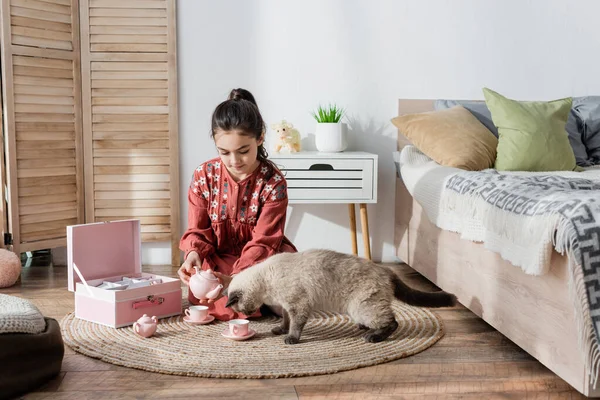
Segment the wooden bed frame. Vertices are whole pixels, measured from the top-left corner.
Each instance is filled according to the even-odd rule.
[[[578,344],[578,332],[574,312],[574,306],[568,291],[569,274],[567,257],[553,251],[550,271],[542,276],[527,275],[519,268],[504,260],[496,253],[486,249],[482,244],[461,239],[459,234],[443,230],[431,223],[420,205],[412,197],[399,177],[396,183],[396,201],[395,246],[398,257],[443,290],[455,294],[460,302],[583,394],[592,397],[600,397],[600,382],[595,390],[591,385],[589,376],[584,372],[584,355]],[[433,110],[433,100],[399,100],[399,115],[429,111]],[[398,150],[402,149],[409,142],[399,133],[398,138]]]

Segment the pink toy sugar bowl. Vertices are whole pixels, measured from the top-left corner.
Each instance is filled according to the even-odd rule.
[[[136,334],[145,338],[151,337],[156,331],[158,321],[156,316],[149,317],[146,313],[136,321],[133,325],[133,329]]]

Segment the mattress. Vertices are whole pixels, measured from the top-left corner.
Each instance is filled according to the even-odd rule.
[[[407,189],[416,201],[422,206],[430,221],[434,222],[437,221],[440,197],[447,178],[462,170],[455,168],[442,166],[425,155],[413,146],[406,146],[402,152],[394,152],[394,161],[396,166],[397,176],[402,178]]]

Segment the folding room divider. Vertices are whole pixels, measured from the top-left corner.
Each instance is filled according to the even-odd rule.
[[[179,264],[179,211],[176,36],[175,0],[1,0],[2,122],[3,148],[0,154],[2,184],[0,190],[1,206],[0,221],[6,242],[12,242],[14,251],[20,252],[66,246],[66,225],[122,219],[141,219],[142,242],[171,242],[173,266]]]

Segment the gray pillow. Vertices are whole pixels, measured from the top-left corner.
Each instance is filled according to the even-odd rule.
[[[587,156],[588,165],[600,165],[600,96],[588,96],[575,98],[574,97],[573,108],[578,119],[579,129],[582,135],[583,142],[587,150]]]
[[[484,101],[475,101],[453,100],[442,100],[444,99],[434,101],[434,109],[438,110],[451,108],[458,105],[461,105],[467,109],[485,126],[497,137],[499,136],[497,128],[493,123],[491,114]]]
[[[457,105],[461,105],[466,108],[484,125],[497,137],[499,136],[497,128],[494,124],[489,109],[484,101],[447,100],[443,99],[434,101],[434,110],[450,108]],[[587,166],[591,165],[588,159],[588,152],[582,140],[582,129],[573,109],[572,108],[565,127],[576,159],[576,163],[581,166]],[[600,140],[600,135],[598,135],[598,140]]]

